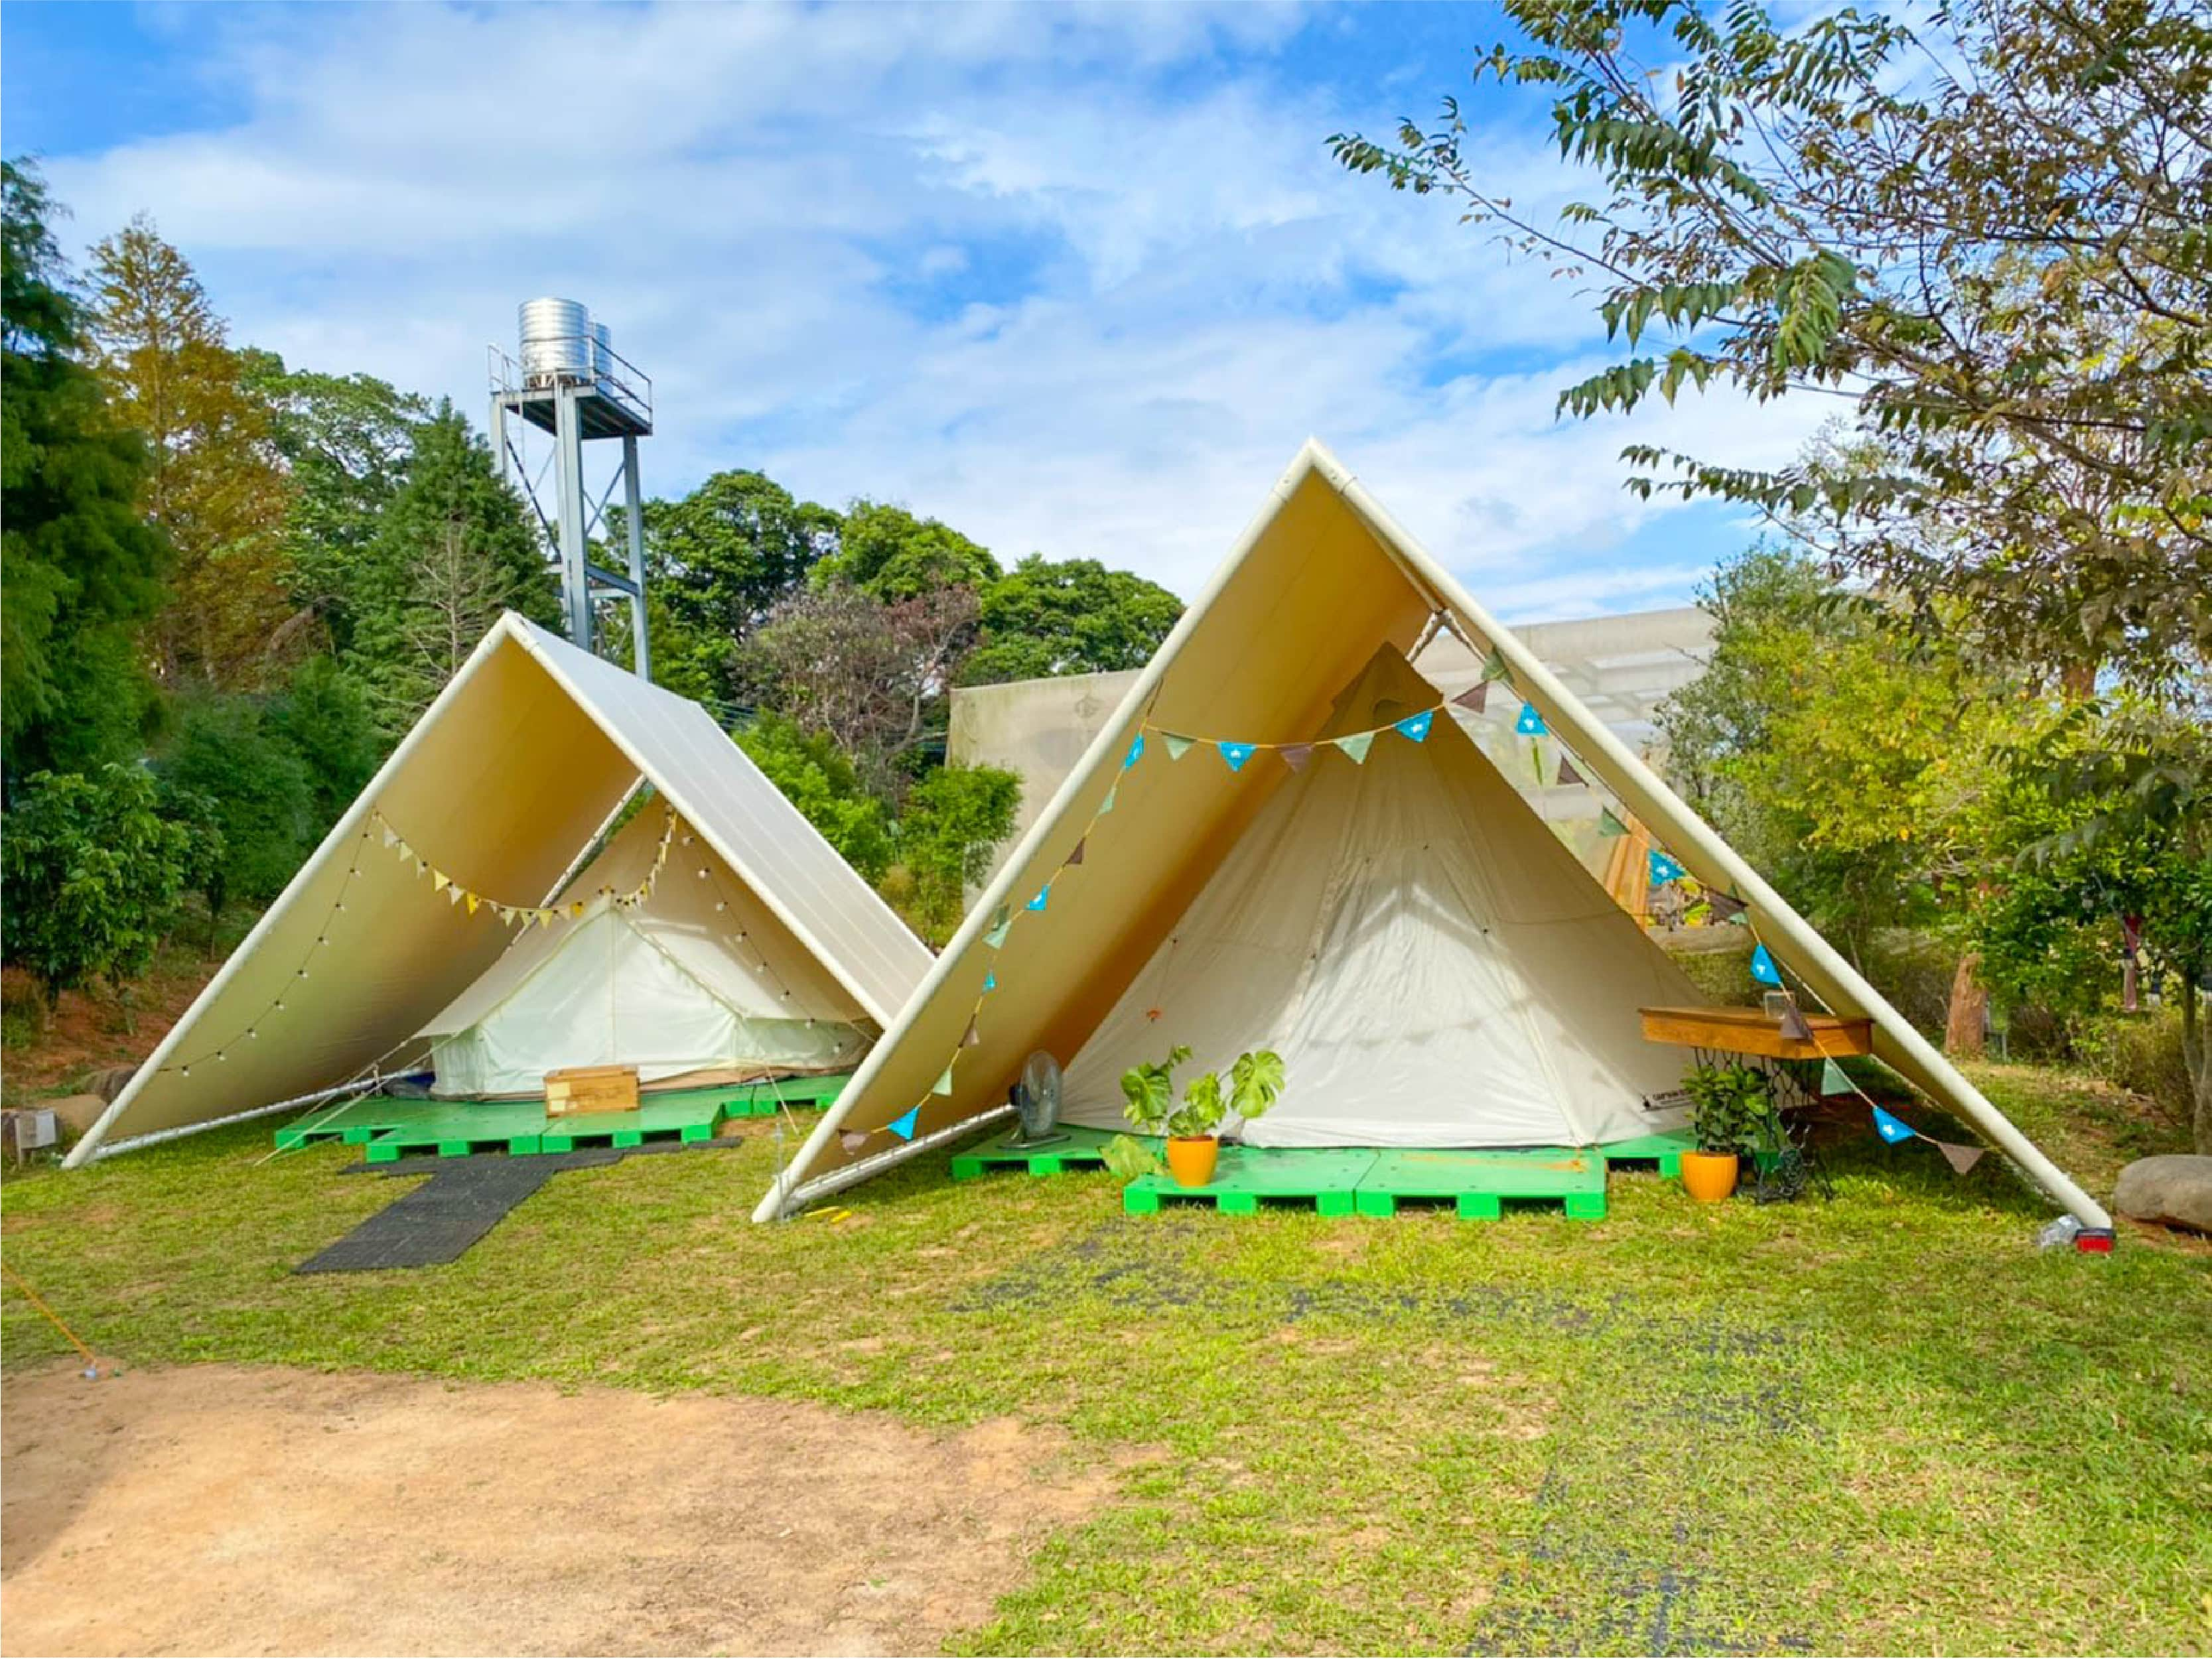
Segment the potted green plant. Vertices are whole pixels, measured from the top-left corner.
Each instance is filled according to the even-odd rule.
[[[1139,1133],[1165,1137],[1166,1170],[1179,1187],[1202,1187],[1211,1182],[1218,1158],[1218,1126],[1231,1112],[1247,1121],[1260,1117],[1280,1095],[1285,1073],[1282,1058],[1271,1050],[1249,1051],[1239,1055],[1230,1068],[1226,1089],[1218,1073],[1209,1072],[1190,1080],[1178,1104],[1173,1092],[1172,1073],[1191,1055],[1188,1045],[1176,1045],[1163,1061],[1141,1064],[1123,1073],[1121,1082],[1125,1098],[1125,1115]],[[1107,1164],[1124,1182],[1159,1167],[1147,1149],[1122,1136],[1107,1148]]]
[[[1681,1154],[1681,1176],[1685,1188],[1699,1201],[1717,1202],[1729,1197],[1735,1188],[1741,1158],[1753,1151],[1773,1114],[1771,1085],[1757,1067],[1735,1062],[1726,1066],[1698,1065],[1684,1076],[1683,1087],[1693,1103],[1692,1129],[1697,1150]]]

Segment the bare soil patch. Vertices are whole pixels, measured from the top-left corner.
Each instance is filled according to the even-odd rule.
[[[5,1650],[19,1653],[906,1653],[935,1650],[949,1633],[986,1620],[1042,1535],[1084,1518],[1109,1496],[1109,1475],[1072,1475],[1057,1437],[1006,1419],[937,1437],[879,1414],[849,1414],[805,1403],[483,1384],[283,1369],[206,1366],[131,1373],[92,1383],[66,1366],[7,1382],[1,1413],[0,1577],[5,1577]]]

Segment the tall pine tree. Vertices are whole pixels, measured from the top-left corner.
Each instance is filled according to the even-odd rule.
[[[252,688],[266,683],[270,664],[301,632],[289,596],[285,525],[289,490],[267,405],[246,384],[246,368],[186,259],[142,216],[93,250],[97,289],[91,331],[101,373],[123,421],[143,433],[154,453],[143,506],[176,550],[172,600],[150,629],[158,671],[167,685]]]
[[[84,317],[70,291],[70,276],[48,228],[55,210],[35,171],[0,163],[0,196],[4,196],[4,256],[0,264],[0,331],[4,331],[4,363],[0,363],[0,482],[6,504],[0,547],[0,757],[10,779],[36,769],[76,771],[134,756],[153,699],[135,636],[160,605],[166,542],[138,511],[149,460],[143,443],[114,416],[100,383],[82,362]]]
[[[550,627],[560,623],[552,575],[514,492],[495,475],[489,449],[447,402],[417,430],[406,482],[383,514],[365,559],[361,590],[354,599],[353,649],[349,665],[368,684],[380,722],[389,734],[404,731],[443,686],[503,610],[512,609]]]

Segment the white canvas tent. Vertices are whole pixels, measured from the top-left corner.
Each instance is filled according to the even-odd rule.
[[[633,1065],[645,1085],[704,1074],[782,1074],[848,1069],[864,1053],[876,1027],[851,996],[680,819],[651,806],[634,817],[565,889],[586,908],[563,927],[527,929],[495,964],[421,1030],[440,1097],[538,1095],[550,1068],[595,1065]],[[673,875],[657,880],[665,837],[677,860]]]
[[[1981,1133],[2087,1225],[2109,1226],[2106,1212],[2034,1147],[1514,636],[1486,614],[1322,447],[1310,441],[998,874],[915,996],[755,1213],[770,1220],[1004,1112],[1007,1088],[1033,1049],[1060,1058],[1076,1121],[1115,1121],[1117,1067],[1202,1037],[1194,1065],[1222,1066],[1257,1036],[1284,1049],[1291,1078],[1283,1103],[1251,1133],[1306,1144],[1588,1142],[1619,1138],[1653,1083],[1680,1074],[1683,1052],[1640,1048],[1639,1005],[1697,1000],[1657,952],[1449,721],[1439,717],[1421,745],[1385,730],[1368,754],[1373,778],[1337,750],[1317,750],[1300,770],[1264,754],[1231,773],[1204,746],[1175,762],[1161,753],[1164,732],[1267,744],[1310,744],[1432,696],[1401,660],[1439,626],[1503,662],[1515,700],[1525,699],[1589,775],[1707,886],[1746,900],[1749,921],[1811,1002],[1873,1023],[1876,1054]]]
[[[542,907],[582,884],[571,878],[619,806],[645,783],[681,824],[659,884],[724,881],[763,917],[769,959],[879,1030],[890,1024],[930,965],[929,951],[701,708],[509,614],[496,623],[286,889],[69,1158],[71,1166],[129,1146],[289,1106],[378,1069],[388,1074],[422,1062],[431,1025],[519,943],[500,908]],[[436,868],[433,878],[385,842],[387,829]],[[567,916],[539,930],[549,941],[577,925]],[[461,903],[455,890],[490,902]]]

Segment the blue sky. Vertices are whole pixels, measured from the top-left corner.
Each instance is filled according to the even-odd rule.
[[[1677,603],[1751,528],[1717,509],[1635,501],[1616,452],[1633,438],[1744,465],[1786,459],[1823,411],[1712,397],[1626,421],[1559,424],[1553,395],[1606,356],[1588,297],[1456,222],[1451,209],[1345,174],[1327,155],[1329,134],[1431,114],[1503,25],[1488,6],[1174,5],[320,8],[11,4],[0,12],[0,146],[40,156],[80,246],[143,210],[195,261],[235,337],[319,370],[365,370],[481,410],[486,342],[511,345],[516,302],[550,292],[584,300],[655,383],[659,430],[646,449],[648,489],[674,495],[719,466],[753,465],[833,506],[865,494],[945,518],[1000,554],[1096,556],[1194,592],[1309,433],[1323,440],[1488,603],[1516,619],[1583,615]],[[1475,153],[1518,203],[1558,202],[1578,187],[1545,148],[1540,106],[1490,92],[1474,103]]]

